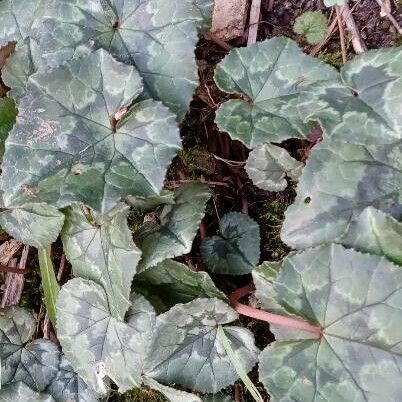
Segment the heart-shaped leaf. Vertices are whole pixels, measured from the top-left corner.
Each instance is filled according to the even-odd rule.
[[[402,72],[400,68],[402,61],[402,47],[395,47],[369,51],[357,56],[350,61],[341,69],[340,80],[316,83],[305,89],[306,93],[301,97],[299,106],[300,114],[304,116],[306,120],[314,120],[319,122],[327,136],[335,140],[371,145],[376,144],[389,144],[402,140]]]
[[[149,316],[153,313],[148,311],[142,312],[145,303],[141,303],[140,309],[135,308],[128,323],[112,315],[105,290],[99,285],[92,281],[76,278],[64,285],[59,294],[57,305],[57,332],[63,351],[77,373],[83,378],[86,383],[99,393],[105,393],[104,376],[109,376],[119,387],[119,391],[123,392],[140,385],[143,368],[143,361],[148,349],[148,340],[147,333],[142,333],[144,327],[149,332]]]
[[[102,222],[98,222],[96,218],[91,222],[81,206],[75,205],[67,210],[66,221],[62,236],[64,249],[67,259],[71,262],[75,276],[94,281],[104,288],[108,297],[109,305],[113,316],[123,319],[130,304],[131,282],[141,255],[140,251],[135,245],[127,225],[127,216],[129,208],[125,206],[119,207],[108,216],[104,216]]]
[[[147,232],[143,234],[139,245],[143,253],[141,262],[139,266],[139,271],[143,271],[148,268],[156,265],[166,259],[176,257],[190,252],[196,234],[200,223],[204,215],[206,204],[210,197],[210,194],[207,187],[199,183],[194,182],[185,184],[177,189],[174,195],[175,201],[175,205],[166,205],[159,216],[160,223]]]
[[[84,382],[80,376],[75,373],[71,365],[63,355],[60,360],[59,371],[46,390],[49,394],[53,396],[56,401],[81,402],[96,402],[100,400],[101,396],[95,392]]]
[[[289,138],[305,138],[310,132],[313,125],[304,123],[304,116],[300,115],[298,109],[298,96],[308,84],[323,80],[336,79],[338,75],[335,69],[309,56],[305,55],[294,41],[286,38],[274,38],[245,48],[235,49],[218,65],[215,75],[215,80],[219,88],[225,92],[236,94],[242,99],[230,100],[222,105],[217,112],[216,122],[221,130],[228,132],[233,139],[239,140],[249,147],[254,147],[267,142],[280,142]]]
[[[294,179],[298,179],[304,166],[304,164],[292,158],[286,150],[273,144],[268,143],[255,148],[250,154],[245,167],[248,175],[256,186],[262,189],[270,191],[282,191],[286,189],[287,185],[286,176]]]
[[[163,394],[166,399],[170,402],[202,402],[198,396],[179,390],[177,390],[171,387],[163,385],[152,379],[153,378],[144,377],[144,384],[153,389]]]
[[[402,265],[402,223],[397,221],[393,217],[378,210],[372,207],[367,207],[356,219],[352,221],[344,237],[339,240],[344,246],[352,247],[358,251],[367,252],[373,254],[382,255],[398,265]]]
[[[0,390],[0,402],[11,402],[9,401],[18,402],[55,402],[55,399],[51,396],[45,393],[39,393],[34,391],[23,382],[17,382],[9,385]]]
[[[158,316],[148,358],[146,375],[162,383],[168,384],[173,383],[204,393],[214,393],[234,383],[238,376],[217,334],[218,326],[233,322],[238,318],[237,313],[223,301],[216,299],[198,299],[186,304],[178,304],[166,313]],[[258,350],[254,344],[253,336],[250,331],[239,327],[225,326],[224,331],[231,342],[237,359],[242,362],[243,367],[248,373],[256,362]]]
[[[162,104],[149,100],[138,103],[130,108],[130,104],[142,91],[141,79],[134,68],[117,62],[105,50],[99,50],[86,57],[72,62],[50,72],[36,74],[30,78],[25,96],[19,106],[18,120],[7,140],[3,166],[2,185],[5,192],[4,198],[6,206],[45,202],[61,207],[69,205],[74,201],[81,201],[102,212],[111,209],[122,196],[129,195],[147,196],[158,194],[162,187],[167,167],[180,148],[180,138],[174,116]],[[126,107],[129,111],[122,119],[116,122]]]
[[[281,340],[269,345],[260,355],[260,379],[272,396],[272,400],[323,401],[398,401],[402,391],[400,372],[402,361],[402,289],[402,270],[382,257],[364,254],[334,244],[299,253],[285,259],[280,273],[274,283],[277,300],[284,308],[290,309],[299,316],[323,327],[322,335],[318,338],[304,336],[294,331],[280,333]],[[272,288],[268,282],[267,293]]]
[[[150,268],[136,276],[134,283],[134,289],[145,296],[159,312],[165,312],[178,303],[186,303],[198,298],[218,298],[226,301],[226,295],[218,290],[209,275],[205,272],[195,272],[191,270],[185,265],[179,263],[172,260],[166,260],[154,267]]]
[[[1,385],[21,381],[33,389],[40,392],[45,390],[48,385],[57,373],[59,364],[60,352],[55,344],[45,339],[40,339],[32,341],[33,336],[36,330],[36,321],[32,315],[24,309],[17,307],[9,307],[0,316],[0,342],[1,346],[0,351],[1,369],[2,373],[1,380]]]
[[[160,100],[183,118],[198,83],[194,52],[198,38],[197,29],[204,21],[202,13],[211,10],[211,0],[174,0],[170,1],[160,0],[151,0],[141,1],[135,0],[123,1],[81,0],[72,2],[68,0],[53,0],[48,3],[45,12],[43,30],[41,37],[41,48],[48,65],[59,65],[73,56],[79,46],[91,43],[93,47],[105,49],[120,61],[136,66],[144,81],[147,95]]]
[[[9,132],[12,128],[16,120],[17,111],[13,100],[9,98],[2,98],[0,101],[0,159],[4,153],[4,144]]]
[[[242,213],[233,212],[226,214],[219,222],[220,236],[214,236],[210,238],[206,238],[201,245],[201,254],[210,271],[221,274],[240,275],[250,273],[254,267],[258,264],[260,255],[260,230],[258,225],[253,219]]]
[[[45,248],[56,240],[64,224],[64,214],[59,211],[54,207],[47,204],[41,203],[39,204],[27,204],[22,206],[9,209],[5,208],[0,213],[0,224],[11,236],[25,244],[38,248]]]
[[[402,144],[383,146],[364,146],[333,141],[327,139],[316,146],[304,169],[297,188],[297,196],[294,203],[286,211],[282,234],[283,241],[294,248],[305,248],[315,245],[340,239],[348,228],[349,224],[360,215],[364,208],[371,206],[390,213],[396,217],[400,217],[402,210],[402,201],[400,189],[402,185],[402,164],[400,156]]]
[[[326,15],[319,11],[306,11],[297,17],[295,21],[293,29],[297,34],[305,36],[308,43],[311,44],[315,44],[319,43],[324,40],[327,34],[328,21]]]

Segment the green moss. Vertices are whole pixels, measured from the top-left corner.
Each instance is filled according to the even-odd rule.
[[[165,397],[161,394],[158,392],[150,390],[136,389],[135,389],[128,392],[121,396],[117,399],[121,402],[165,402],[167,401]]]
[[[323,52],[319,53],[317,57],[324,62],[338,69],[339,69],[343,66],[342,53],[340,50],[339,51],[329,52]]]
[[[395,33],[394,38],[393,36],[393,41],[395,46],[401,46],[402,44],[402,35],[398,33]],[[402,4],[402,0],[400,0],[400,4]]]
[[[129,228],[132,233],[136,233],[142,226],[143,225],[144,217],[146,213],[146,211],[139,209],[131,209],[128,215],[128,224]]]
[[[209,174],[213,173],[215,164],[215,160],[213,156],[210,152],[204,148],[200,147],[194,147],[192,148],[183,150],[180,155],[180,159],[182,164],[186,170],[187,174],[190,178],[195,180],[198,179],[205,174]]]

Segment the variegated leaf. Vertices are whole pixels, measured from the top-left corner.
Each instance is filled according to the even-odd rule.
[[[365,254],[345,249],[339,245],[329,245],[303,252],[286,258],[274,285],[277,300],[285,309],[292,308],[295,314],[323,328],[321,337],[306,337],[294,331],[280,331],[281,340],[268,346],[260,355],[260,379],[275,401],[296,400],[302,402],[335,401],[397,401],[402,393],[401,371],[402,363],[402,270],[382,257]],[[268,282],[267,293],[272,288]]]
[[[277,192],[285,190],[287,186],[286,176],[297,180],[300,177],[304,164],[291,157],[285,149],[275,145],[267,143],[255,148],[250,154],[245,167],[248,175],[253,182],[254,185],[264,190]]]
[[[402,185],[402,143],[383,146],[365,146],[326,140],[316,146],[304,169],[297,188],[297,196],[295,202],[287,209],[281,235],[284,242],[293,247],[300,249],[327,242],[338,240],[344,235],[351,222],[357,218],[366,207],[372,206],[385,212],[391,213],[395,217],[400,217],[402,213],[402,195],[400,189]]]
[[[149,355],[147,361],[146,375],[164,384],[174,383],[204,393],[214,393],[234,383],[238,376],[217,334],[218,325],[228,324],[238,319],[237,313],[220,299],[198,299],[186,304],[178,304],[166,313],[158,316]],[[224,330],[226,335],[232,343],[236,358],[240,361],[247,372],[254,366],[259,352],[254,343],[254,338],[250,331],[239,327],[225,326]]]
[[[367,207],[357,218],[352,221],[346,232],[345,236],[340,239],[341,243],[347,246],[363,252],[368,252],[372,254],[382,255],[391,261],[402,266],[402,223],[397,221],[393,217],[378,210],[372,207]]]
[[[206,204],[210,197],[209,191],[207,187],[199,183],[194,182],[183,185],[176,190],[174,196],[176,202],[172,205],[166,205],[159,216],[159,224],[155,225],[148,231],[143,234],[141,239],[138,243],[143,253],[139,268],[140,272],[148,268],[156,265],[166,259],[176,257],[190,252],[200,223],[204,215]]]
[[[45,391],[53,396],[56,401],[75,402],[96,402],[100,400],[101,396],[91,389],[83,380],[80,376],[75,373],[71,365],[63,355],[60,360],[59,369],[57,374]]]
[[[0,213],[0,224],[11,236],[25,244],[30,245],[39,249],[44,248],[56,241],[64,223],[64,214],[59,211],[54,207],[47,204],[41,203],[39,204],[28,204],[9,209],[4,207]]]
[[[213,394],[206,396],[201,400],[204,402],[235,402],[233,398],[231,396],[219,393],[220,394]]]
[[[105,50],[99,50],[86,57],[72,62],[50,72],[38,73],[30,78],[26,94],[20,104],[17,122],[7,140],[3,165],[2,186],[5,191],[4,198],[6,206],[45,202],[61,207],[66,206],[75,201],[81,201],[102,212],[110,210],[121,197],[128,195],[148,196],[158,194],[162,187],[167,167],[180,148],[180,139],[174,115],[159,103],[150,100],[130,105],[142,91],[141,78],[133,67],[118,63]],[[121,116],[126,108],[130,109],[120,121],[115,121],[117,115]]]
[[[164,395],[168,402],[202,402],[200,398],[193,394],[179,390],[177,390],[171,387],[163,385],[152,379],[153,378],[144,377],[144,384],[152,389],[157,391]]]
[[[107,295],[109,306],[113,316],[122,320],[130,304],[131,283],[141,256],[141,252],[135,245],[127,225],[127,216],[129,208],[123,205],[115,210],[111,216],[104,216],[102,222],[98,221],[103,217],[96,217],[92,222],[86,214],[80,205],[75,205],[67,211],[66,222],[62,235],[64,249],[67,259],[71,262],[75,276],[94,281],[103,287]]]
[[[341,69],[340,80],[316,83],[307,88],[300,100],[299,110],[306,120],[314,120],[319,122],[327,136],[335,140],[369,145],[394,143],[402,139],[402,71],[400,67],[402,63],[402,47],[395,47],[369,51],[357,56],[350,61]]]
[[[90,386],[99,393],[106,393],[105,381],[107,377],[113,380],[118,386],[121,393],[141,384],[144,357],[147,353],[150,334],[142,333],[143,329],[149,330],[149,311],[142,312],[145,303],[141,303],[139,310],[135,306],[128,323],[112,315],[105,290],[99,285],[92,281],[76,278],[64,285],[59,294],[57,305],[57,333],[64,352],[74,369],[83,379]]]
[[[197,28],[203,24],[205,14],[209,14],[212,6],[211,0],[176,0],[172,1],[156,0],[132,0],[126,1],[80,0],[72,2],[68,0],[50,0],[45,12],[43,31],[41,37],[41,48],[48,65],[59,65],[73,56],[79,46],[90,43],[93,47],[105,49],[120,61],[136,66],[144,81],[147,96],[161,100],[183,119],[198,83],[194,52],[198,38]]]
[[[7,98],[0,99],[0,159],[4,153],[4,144],[9,132],[12,128],[15,123],[16,119],[17,111],[14,103],[12,99]]]
[[[51,396],[45,393],[39,393],[34,391],[23,382],[17,382],[9,385],[0,390],[0,402],[11,402],[9,401],[18,402],[55,402],[55,399]]]
[[[1,384],[4,385],[13,382],[21,381],[33,389],[40,392],[45,390],[48,385],[57,374],[60,356],[60,352],[55,344],[45,339],[39,339],[32,341],[36,328],[36,321],[30,312],[18,307],[9,307],[0,316],[0,342],[1,346],[0,350],[1,370],[2,374],[1,379]]]
[[[233,275],[243,275],[251,272],[254,267],[258,264],[260,256],[260,230],[258,224],[251,218],[244,214],[235,212],[227,213],[219,222],[220,236],[215,236],[204,239],[201,248],[201,254],[210,271],[215,273]]]
[[[236,94],[241,99],[233,99],[223,104],[217,112],[216,122],[221,130],[228,132],[233,139],[240,140],[246,145],[252,148],[267,142],[280,142],[289,138],[305,138],[310,132],[314,124],[304,124],[304,116],[300,115],[298,109],[298,96],[308,84],[325,80],[336,79],[338,75],[335,69],[309,56],[305,55],[294,41],[286,38],[273,38],[253,45],[246,48],[235,49],[218,65],[215,75],[215,80],[219,88],[225,92]]]
[[[293,29],[297,34],[305,36],[308,43],[311,44],[316,44],[321,42],[326,38],[328,25],[328,20],[325,14],[319,11],[306,11],[297,17],[294,24]]]
[[[209,275],[205,272],[195,272],[189,269],[187,266],[172,260],[165,260],[154,267],[150,268],[136,276],[133,286],[136,291],[144,295],[153,305],[159,312],[165,312],[178,303],[186,303],[198,298],[211,298],[215,297],[223,300],[227,300],[225,294],[218,290]]]

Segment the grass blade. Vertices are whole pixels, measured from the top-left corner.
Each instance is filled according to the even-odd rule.
[[[50,253],[52,248],[50,246],[47,248],[39,249],[38,253],[42,285],[44,296],[46,309],[50,320],[54,328],[56,328],[56,303],[57,295],[60,289],[60,287],[57,281]]]

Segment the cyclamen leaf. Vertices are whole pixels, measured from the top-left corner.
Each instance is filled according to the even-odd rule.
[[[23,0],[2,0],[0,3],[0,47],[12,41],[20,41],[30,37],[36,37],[41,26],[41,18],[44,8],[45,10],[44,0],[38,0],[27,2]]]
[[[394,143],[402,139],[402,72],[400,67],[402,63],[402,47],[389,48],[369,51],[357,56],[341,69],[340,80],[325,82],[315,83],[309,87],[300,99],[299,111],[307,120],[314,120],[319,122],[327,136],[333,139],[347,142],[371,145],[376,144],[380,145]]]
[[[336,79],[338,75],[335,69],[309,56],[305,55],[295,42],[286,38],[274,38],[248,47],[234,50],[218,65],[215,75],[215,81],[221,90],[228,93],[238,94],[242,99],[230,100],[222,105],[217,111],[216,122],[220,129],[229,133],[232,138],[242,141],[247,146],[252,148],[267,142],[280,142],[289,138],[305,138],[310,132],[314,125],[304,123],[304,116],[300,114],[297,107],[299,95],[308,84],[324,80]]]
[[[235,402],[233,398],[231,396],[222,394],[214,394],[204,397],[202,401],[205,402]]]
[[[402,266],[402,224],[389,215],[372,207],[367,207],[356,219],[352,221],[344,237],[339,242],[348,247],[352,247],[356,250],[384,256],[391,261]]]
[[[0,159],[4,153],[4,144],[9,132],[12,128],[16,120],[17,111],[14,103],[12,99],[8,98],[0,99]]]
[[[260,230],[258,224],[251,218],[244,214],[234,212],[226,214],[219,222],[220,236],[214,236],[210,238],[206,238],[201,245],[201,256],[211,272],[222,274],[239,275],[250,273],[254,267],[258,264],[260,255]]]
[[[319,43],[324,40],[327,34],[328,21],[326,15],[319,11],[307,11],[297,17],[293,28],[296,33],[305,36],[309,44],[315,44]]]
[[[95,218],[94,222],[89,221],[81,206],[75,205],[66,212],[66,224],[63,230],[62,237],[64,249],[67,259],[71,262],[75,276],[94,281],[104,288],[108,299],[110,308],[113,316],[122,320],[130,304],[131,282],[136,271],[136,267],[140,259],[141,253],[134,243],[127,225],[127,216],[130,209],[126,206],[122,206],[116,209],[112,216],[105,216],[101,222]]]
[[[182,391],[174,389],[174,388],[163,385],[152,379],[144,376],[144,384],[153,389],[163,394],[168,401],[173,402],[202,402],[198,396]]]
[[[301,249],[327,242],[338,241],[345,233],[350,223],[356,219],[366,207],[372,206],[396,217],[401,216],[402,206],[402,195],[400,191],[402,184],[402,161],[400,157],[402,150],[402,143],[384,146],[364,146],[334,141],[325,140],[316,146],[304,169],[297,188],[297,196],[294,203],[287,210],[281,236],[283,241],[292,247]]]
[[[214,393],[234,383],[238,376],[217,335],[218,326],[235,321],[238,317],[236,312],[221,300],[216,299],[198,299],[186,304],[178,304],[166,313],[158,316],[148,358],[146,375],[164,384],[174,383],[204,393]],[[239,327],[225,326],[224,331],[231,342],[237,359],[241,361],[246,371],[250,371],[256,361],[258,354],[258,350],[254,344],[253,336],[250,331]]]
[[[204,215],[206,204],[210,197],[209,191],[207,187],[199,183],[194,182],[185,184],[177,189],[174,195],[175,201],[175,205],[166,205],[159,216],[160,225],[152,228],[144,237],[139,245],[143,253],[138,271],[141,272],[169,258],[173,258],[190,252],[200,223]]]
[[[334,244],[299,253],[285,259],[280,273],[274,284],[278,302],[285,308],[289,306],[301,317],[323,326],[322,337],[306,339],[290,332],[285,339],[273,343],[262,352],[260,358],[260,379],[272,396],[273,401],[283,400],[312,401],[395,401],[399,399],[402,389],[400,370],[402,363],[401,329],[402,323],[402,270],[382,257],[364,254]]]
[[[48,340],[42,339],[31,341],[36,329],[36,321],[30,313],[19,307],[11,307],[6,309],[0,317],[0,342],[1,346],[0,351],[1,369],[2,373],[1,380],[1,384],[3,385],[13,382],[23,381],[26,385],[39,392],[44,391],[50,382],[57,375],[60,353],[56,345]]]
[[[0,402],[11,402],[9,401],[18,402],[55,402],[52,396],[45,393],[39,393],[32,390],[32,389],[22,382],[17,382],[9,385],[0,390]]]
[[[195,272],[191,270],[185,265],[179,263],[172,260],[166,260],[154,267],[150,268],[136,276],[134,283],[134,289],[145,296],[159,312],[164,312],[168,310],[176,304],[189,302],[197,298],[208,297],[212,298],[216,297],[225,301],[226,297],[225,294],[218,290],[209,275],[205,272]]]
[[[26,204],[19,207],[8,209],[3,209],[0,213],[0,224],[11,236],[25,244],[38,248],[45,248],[56,240],[64,224],[64,214],[59,211],[54,207],[47,204],[41,203],[39,204]]]
[[[273,144],[264,144],[251,151],[245,167],[248,175],[256,186],[262,189],[275,192],[285,190],[287,186],[286,176],[295,179],[300,177],[304,164],[292,158],[286,150]]]
[[[346,4],[347,0],[324,0],[324,2],[325,6],[329,7],[337,5],[342,5]]]
[[[48,3],[44,18],[44,28],[41,38],[41,47],[47,63],[52,66],[59,65],[73,56],[78,46],[91,43],[95,49],[102,48],[107,50],[120,61],[136,66],[144,80],[147,95],[160,100],[178,114],[180,119],[184,117],[198,83],[194,52],[198,37],[196,28],[204,22],[200,9],[193,4],[211,8],[211,1],[175,0],[168,1],[162,0],[134,0],[124,1],[80,0],[72,2],[68,0],[53,0]]]
[[[116,114],[131,104],[142,91],[141,79],[134,68],[117,62],[103,49],[49,72],[38,73],[30,78],[25,96],[19,106],[18,120],[7,141],[3,166],[2,185],[5,192],[4,198],[6,206],[46,202],[62,208],[76,201],[82,201],[98,211],[105,212],[112,208],[121,197],[128,195],[146,196],[158,194],[162,187],[167,167],[180,148],[180,137],[174,116],[161,104],[149,100],[135,104],[115,126],[113,120]]]
[[[58,322],[57,331],[59,340],[66,356],[76,371],[88,385],[101,394],[105,393],[106,389],[102,378],[97,375],[100,365],[104,365],[106,375],[114,381],[119,387],[119,392],[124,392],[141,384],[141,377],[143,370],[143,361],[148,349],[148,338],[141,331],[145,323],[145,328],[148,328],[149,312],[142,313],[136,311],[131,320],[127,323],[112,315],[105,290],[99,285],[94,282],[78,278],[69,281],[60,291],[57,306],[57,314]]]

